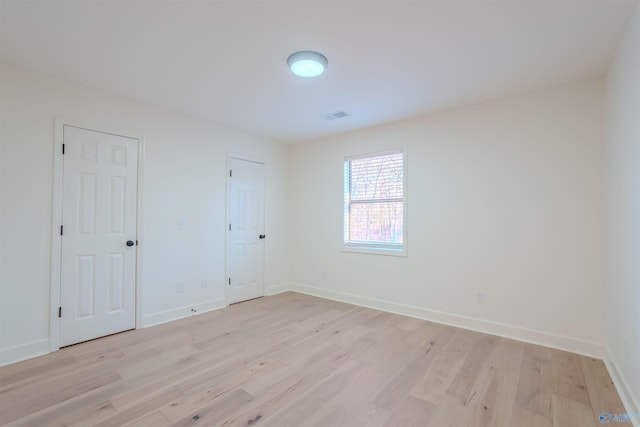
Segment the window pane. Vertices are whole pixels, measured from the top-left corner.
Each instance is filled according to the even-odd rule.
[[[351,159],[350,164],[351,173],[350,180],[350,187],[351,192],[350,197],[352,201],[364,200],[397,199],[402,199],[403,195],[403,166],[402,153],[392,154],[365,158]]]
[[[344,165],[344,204],[344,241],[352,247],[360,247],[368,249],[404,249],[404,211],[404,166],[403,153],[400,151],[346,159]]]
[[[352,203],[351,210],[349,227],[350,233],[349,240],[354,241],[403,244],[403,206],[402,202],[383,202],[381,203]]]

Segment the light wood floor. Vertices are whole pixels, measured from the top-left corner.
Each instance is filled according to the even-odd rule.
[[[598,427],[598,415],[604,411],[616,414],[626,412],[602,361],[570,353],[294,293],[287,293],[234,305],[229,308],[138,331],[132,331],[73,346],[42,357],[0,368],[0,425],[51,426],[168,426],[308,426],[469,427],[473,426]]]

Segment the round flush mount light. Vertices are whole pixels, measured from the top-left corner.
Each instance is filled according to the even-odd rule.
[[[328,62],[327,58],[323,55],[314,51],[299,51],[290,55],[287,60],[289,67],[293,73],[301,77],[314,77],[322,74],[327,66]]]

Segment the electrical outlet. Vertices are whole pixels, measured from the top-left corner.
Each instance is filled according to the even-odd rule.
[[[206,279],[202,279],[201,284],[201,288],[207,288],[207,281]]]
[[[178,294],[183,294],[185,290],[185,286],[184,282],[178,282],[177,285],[176,289]]]
[[[477,290],[476,293],[476,302],[479,303],[483,303],[485,298],[485,294],[484,290]]]

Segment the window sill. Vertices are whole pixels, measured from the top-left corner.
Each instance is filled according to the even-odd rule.
[[[380,248],[364,246],[343,246],[340,252],[351,253],[355,253],[377,255],[391,256],[402,257],[407,257],[406,248],[399,249],[391,248]]]

